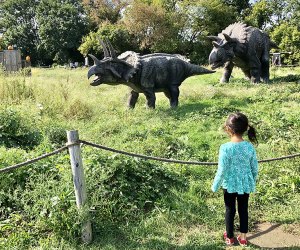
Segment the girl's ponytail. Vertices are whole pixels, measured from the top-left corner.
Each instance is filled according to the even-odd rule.
[[[248,133],[248,137],[250,141],[254,143],[258,143],[256,136],[256,132],[254,128],[253,127],[249,125]]]

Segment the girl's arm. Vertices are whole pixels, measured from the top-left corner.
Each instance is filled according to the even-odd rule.
[[[211,188],[213,192],[216,192],[220,187],[224,178],[224,174],[228,160],[227,161],[228,156],[227,156],[225,151],[223,147],[221,145],[219,152],[218,169],[215,177]]]
[[[256,181],[258,173],[258,163],[257,159],[256,152],[257,151],[253,150],[253,153],[250,164],[251,164],[251,170],[254,181]]]

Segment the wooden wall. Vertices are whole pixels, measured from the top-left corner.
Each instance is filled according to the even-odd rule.
[[[19,50],[5,50],[2,52],[0,52],[0,62],[4,67],[5,71],[12,72],[17,71],[22,68],[21,53],[21,51]]]

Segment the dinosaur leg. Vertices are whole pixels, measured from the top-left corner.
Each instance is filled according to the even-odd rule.
[[[251,55],[251,59],[249,63],[250,67],[251,82],[254,83],[258,83],[260,82],[261,70],[261,63],[259,59],[258,59],[256,55]]]
[[[152,88],[149,88],[145,89],[144,93],[146,97],[147,101],[146,104],[148,108],[153,108],[153,109],[155,108],[155,104],[156,98],[154,90]]]
[[[164,92],[165,96],[169,99],[170,103],[171,106],[171,95],[169,90],[165,90]]]
[[[252,68],[250,71],[251,77],[251,82],[254,83],[259,83],[260,81],[260,69],[256,68]]]
[[[268,48],[265,48],[265,50],[262,56],[261,63],[261,75],[262,81],[268,83],[269,81],[269,52]]]
[[[248,69],[241,69],[243,72],[247,80],[250,80],[251,78],[250,70]]]
[[[128,100],[128,107],[133,109],[134,108],[139,96],[139,93],[134,91],[135,90],[131,90]]]
[[[230,77],[234,66],[235,65],[231,62],[227,62],[224,67],[224,70],[222,78],[220,80],[221,83],[225,83],[229,82]]]
[[[178,101],[180,90],[179,92],[179,87],[175,85],[171,85],[169,89],[170,97],[170,104],[171,108],[176,108],[178,105]]]

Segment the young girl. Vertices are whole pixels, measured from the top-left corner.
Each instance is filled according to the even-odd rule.
[[[243,135],[247,130],[248,137],[251,142],[257,142],[255,129],[249,125],[247,117],[240,112],[229,115],[225,123],[225,131],[229,134],[231,141],[220,146],[218,168],[212,187],[212,191],[216,192],[221,186],[224,191],[224,199],[226,211],[225,216],[226,232],[224,232],[224,238],[227,245],[234,245],[234,218],[236,211],[235,204],[237,200],[240,223],[240,234],[237,238],[239,244],[245,246],[247,245],[246,234],[248,231],[248,204],[249,194],[255,191],[256,182],[258,171],[258,164],[254,147],[250,142],[244,141]]]

